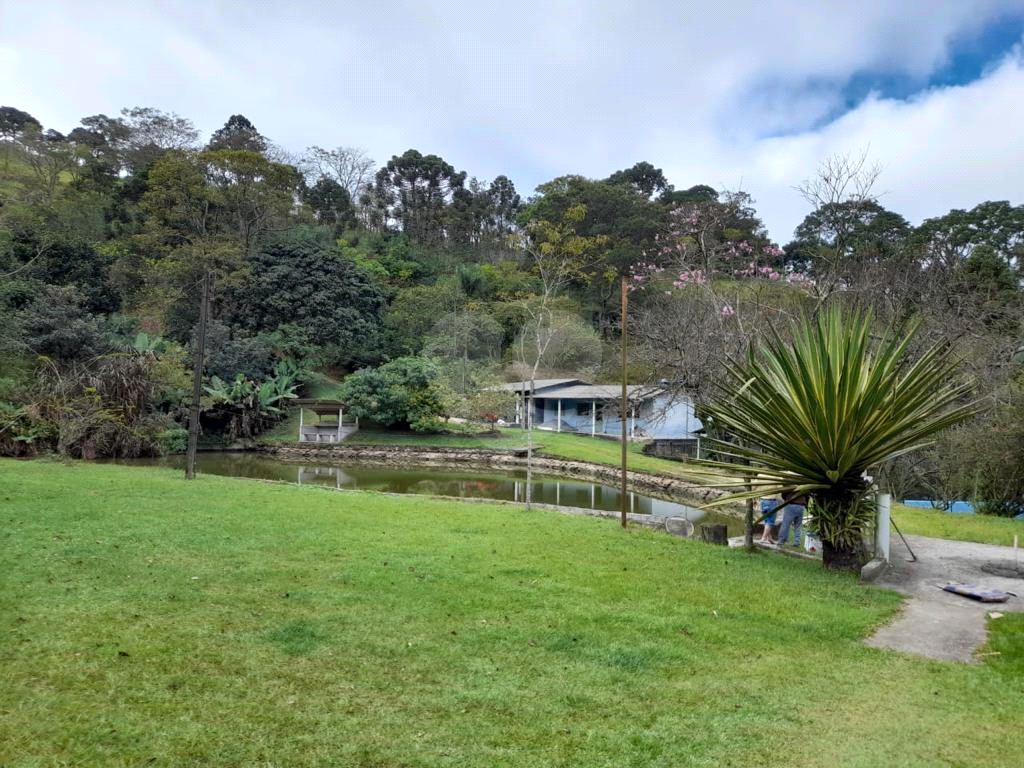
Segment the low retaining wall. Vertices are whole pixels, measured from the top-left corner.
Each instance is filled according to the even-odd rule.
[[[527,458],[520,452],[492,449],[391,446],[364,446],[347,444],[323,445],[295,443],[291,444],[263,446],[256,450],[290,460],[315,459],[319,461],[373,464],[379,466],[461,467],[470,469],[521,468],[527,466]],[[627,486],[632,490],[684,504],[700,504],[723,495],[720,491],[709,489],[678,479],[641,472],[627,471]],[[621,482],[621,468],[538,456],[534,456],[531,467],[535,472],[579,478],[615,486]],[[728,514],[738,510],[722,508],[722,512]]]

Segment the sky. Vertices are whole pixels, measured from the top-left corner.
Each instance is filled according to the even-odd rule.
[[[698,184],[750,193],[772,239],[784,245],[811,207],[796,189],[832,157],[864,157],[881,171],[873,190],[883,205],[914,223],[992,199],[1024,204],[1024,0],[676,0],[377,0],[373,2],[102,0],[92,2],[0,0],[0,104],[25,110],[46,126],[67,134],[85,115],[117,115],[123,107],[152,107],[191,119],[205,139],[233,114],[242,114],[277,145],[297,154],[309,146],[361,148],[380,165],[410,148],[437,155],[485,183],[504,173],[525,198],[540,184],[567,173],[599,179],[644,160],[661,169],[678,190]]]

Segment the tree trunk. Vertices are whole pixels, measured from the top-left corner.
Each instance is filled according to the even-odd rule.
[[[862,549],[858,547],[848,548],[837,546],[826,540],[822,540],[822,555],[824,568],[830,570],[852,572],[859,572],[863,564]]]

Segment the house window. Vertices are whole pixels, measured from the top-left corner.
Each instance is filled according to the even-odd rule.
[[[590,416],[592,411],[592,404],[589,402],[578,402],[576,408],[577,415],[582,416]]]

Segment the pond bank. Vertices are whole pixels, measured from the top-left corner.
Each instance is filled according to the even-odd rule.
[[[527,466],[526,452],[496,449],[332,444],[326,445],[296,443],[259,446],[256,451],[289,460],[312,459],[356,463],[368,463],[391,467],[456,467],[469,469],[522,468]],[[681,503],[705,503],[721,495],[720,491],[699,486],[681,479],[641,472],[627,471],[627,485],[630,490]],[[616,487],[621,481],[621,470],[617,467],[534,455],[531,467],[535,472],[603,482]],[[721,512],[727,514],[742,514],[742,508],[738,506],[721,508]]]

